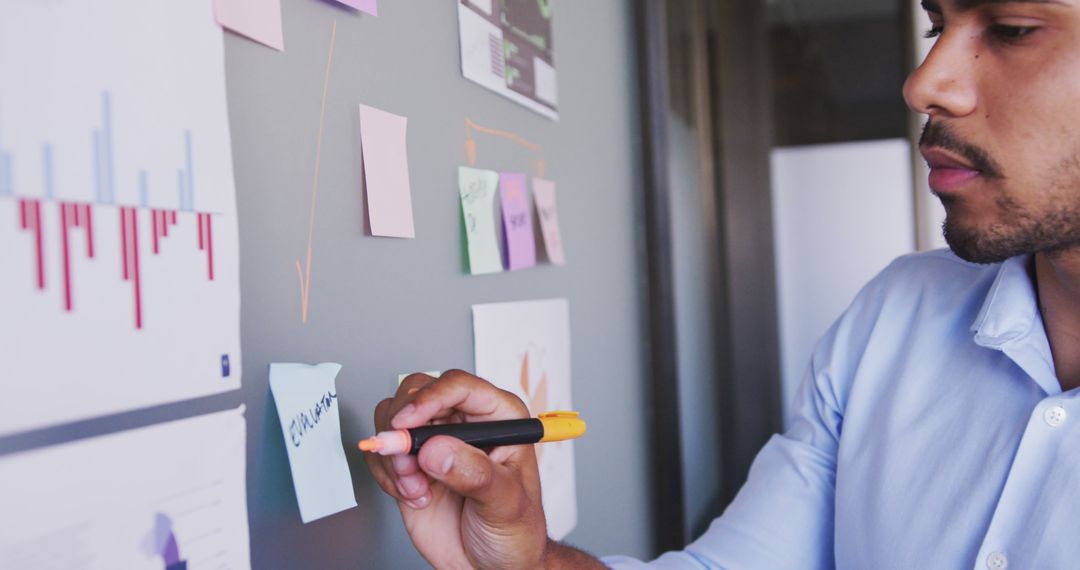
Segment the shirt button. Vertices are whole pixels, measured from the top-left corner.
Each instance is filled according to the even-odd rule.
[[[1047,424],[1052,427],[1057,427],[1063,424],[1067,418],[1067,412],[1062,406],[1054,406],[1047,409],[1044,413],[1044,419]]]
[[[1004,570],[1008,568],[1008,557],[1002,552],[998,551],[990,554],[986,561],[987,568],[991,570]]]

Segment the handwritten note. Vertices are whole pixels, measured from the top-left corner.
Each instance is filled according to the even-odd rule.
[[[373,16],[378,16],[377,7],[377,0],[337,0],[341,3],[353,8],[369,14]]]
[[[280,0],[214,0],[214,14],[218,24],[237,33],[276,49],[284,52],[284,46]]]
[[[499,176],[497,172],[466,167],[459,167],[459,191],[465,228],[470,271],[473,275],[500,272],[503,268],[496,230],[494,212]]]
[[[276,404],[291,468],[302,521],[306,523],[357,506],[351,476],[342,447],[338,405],[335,378],[341,368],[340,364],[325,363],[316,365],[296,364],[270,364],[270,385]]]
[[[507,246],[507,266],[511,271],[535,266],[536,258],[535,241],[527,194],[525,173],[501,173],[499,182],[505,242]]]
[[[546,250],[549,261],[556,265],[565,265],[565,258],[559,222],[555,188],[554,182],[538,178],[533,178],[533,193]]]
[[[377,236],[411,238],[415,236],[408,167],[406,139],[407,119],[366,105],[360,105],[361,138],[369,220],[372,234]]]

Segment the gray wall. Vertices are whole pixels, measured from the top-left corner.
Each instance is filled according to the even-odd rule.
[[[233,36],[227,43],[227,69],[240,215],[243,288],[244,391],[249,420],[249,504],[254,565],[408,567],[421,565],[404,531],[395,505],[377,489],[356,453],[349,456],[360,508],[305,526],[299,522],[283,445],[266,386],[266,364],[273,361],[336,361],[345,365],[338,382],[346,442],[372,434],[371,412],[378,401],[392,393],[399,372],[473,366],[470,304],[567,296],[571,309],[574,402],[590,423],[590,434],[576,445],[580,523],[568,540],[598,553],[648,554],[649,524],[643,423],[642,325],[637,236],[636,113],[631,11],[619,0],[556,3],[555,29],[561,120],[555,123],[466,81],[460,76],[456,5],[450,1],[404,0],[380,2],[380,18],[361,17],[313,0],[285,0],[286,52],[281,55]],[[481,277],[463,275],[456,170],[465,163],[463,118],[518,133],[544,146],[548,177],[557,182],[568,265]],[[364,236],[357,102],[409,117],[409,159],[417,237],[414,241]],[[338,41],[330,79],[315,238],[309,322],[301,325],[294,259],[303,258],[321,89],[331,21],[338,19]],[[533,172],[534,155],[517,147],[478,135],[478,167]]]
[[[620,0],[556,2],[555,37],[561,121],[551,122],[461,78],[454,1],[383,0],[378,18],[365,17],[320,0],[283,0],[286,52],[279,53],[228,33],[226,40],[228,93],[238,198],[241,254],[243,386],[240,392],[128,413],[0,439],[0,453],[62,442],[246,404],[248,424],[248,493],[253,565],[257,568],[423,568],[408,539],[394,503],[377,489],[351,444],[372,433],[371,413],[378,401],[392,393],[398,372],[472,366],[471,304],[566,296],[571,306],[574,402],[589,422],[589,434],[576,444],[579,523],[567,541],[597,553],[623,553],[644,557],[651,553],[644,361],[646,336],[641,278],[638,127],[632,5]],[[568,265],[477,278],[464,275],[455,169],[465,163],[463,118],[523,134],[544,146],[548,177],[557,182]],[[285,450],[267,383],[267,364],[286,361],[343,363],[338,385],[345,438],[359,507],[304,526],[300,522]],[[376,238],[365,235],[357,103],[365,103],[409,118],[409,160],[417,238],[413,240]],[[304,257],[324,67],[333,19],[338,21],[337,45],[330,79],[313,252],[309,322],[302,325],[294,261]],[[534,157],[517,147],[479,136],[479,168],[532,172]]]

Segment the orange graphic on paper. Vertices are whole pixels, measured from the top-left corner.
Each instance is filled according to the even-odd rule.
[[[542,372],[539,380],[533,389],[530,389],[531,385],[529,370],[529,355],[527,351],[522,360],[520,375],[520,382],[525,398],[525,402],[532,416],[545,412],[548,405],[548,384],[546,371]],[[538,463],[542,456],[543,446],[537,445],[534,447]]]

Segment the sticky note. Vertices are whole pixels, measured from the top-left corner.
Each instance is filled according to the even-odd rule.
[[[406,138],[407,118],[364,105],[360,105],[361,139],[369,222],[373,236],[411,238],[415,236],[407,158]]]
[[[277,408],[291,469],[302,521],[306,523],[357,506],[350,473],[341,442],[340,418],[335,379],[341,368],[340,364],[328,363],[315,365],[274,363],[270,365],[270,385]]]
[[[217,23],[222,26],[244,36],[280,51],[284,51],[284,46],[280,0],[214,0],[214,12]]]
[[[465,229],[470,273],[479,274],[501,272],[503,268],[495,222],[495,206],[499,180],[499,176],[497,172],[466,167],[459,167],[458,183]]]
[[[499,183],[505,242],[507,246],[507,266],[511,271],[535,266],[536,260],[535,241],[527,194],[525,173],[501,173]]]
[[[338,0],[340,3],[369,14],[373,16],[377,16],[377,0]]]
[[[559,222],[555,188],[554,182],[538,178],[533,178],[533,194],[538,216],[540,223],[546,251],[550,262],[557,265],[565,265],[565,255],[563,247]]]
[[[442,375],[442,371],[428,371],[423,373],[434,378],[438,378]],[[399,386],[406,378],[413,373],[406,373],[404,374],[398,374],[397,382]]]

